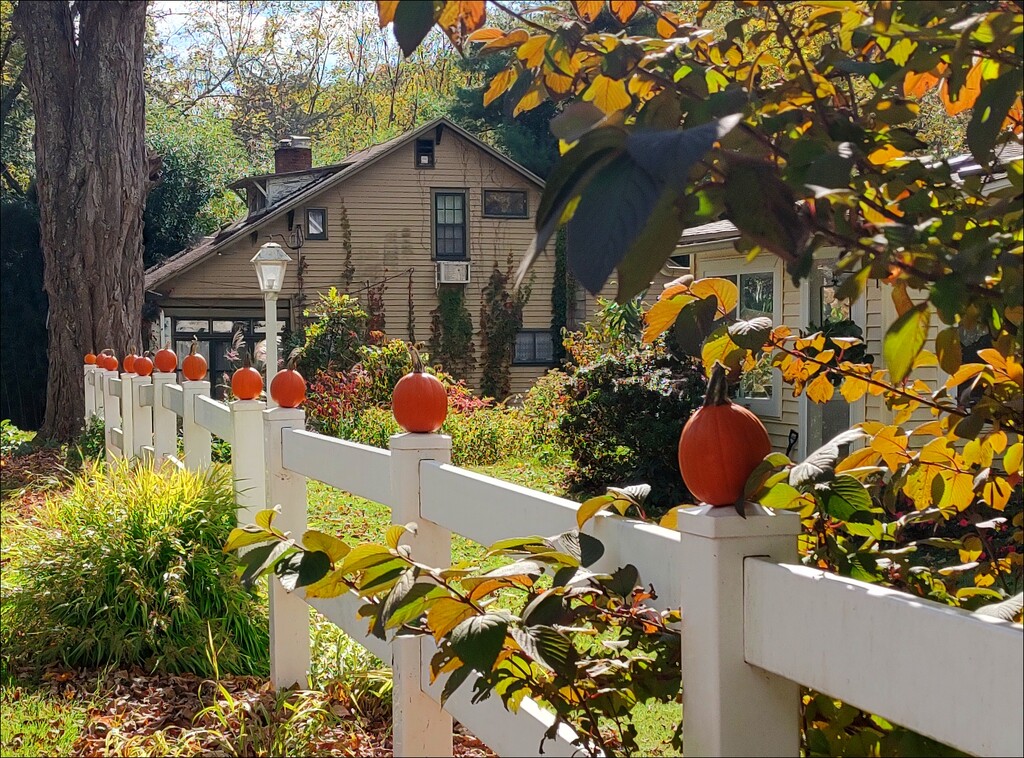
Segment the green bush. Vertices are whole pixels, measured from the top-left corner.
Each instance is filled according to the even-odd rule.
[[[220,551],[236,519],[230,471],[217,467],[206,476],[173,468],[122,465],[114,469],[87,464],[67,493],[48,499],[30,523],[16,525],[5,539],[5,565],[2,604],[2,638],[4,655],[25,663],[44,665],[58,662],[70,666],[133,666],[210,676],[214,673],[208,654],[208,627],[221,672],[236,674],[267,674],[269,640],[266,614],[257,598],[244,591],[231,574],[238,562]]]
[[[559,425],[560,420],[567,408],[569,400],[568,391],[569,376],[565,372],[558,370],[551,370],[537,380],[523,398],[521,412],[528,429],[530,446],[537,449],[544,448],[561,449],[564,445]]]
[[[705,388],[704,375],[699,365],[673,357],[658,347],[638,345],[631,349],[604,355],[588,365],[577,368],[567,383],[568,402],[558,425],[575,464],[567,482],[573,491],[590,494],[604,491],[607,486],[621,486],[644,482],[652,486],[649,502],[656,512],[689,500],[678,466],[677,447],[683,425],[702,400]]]
[[[105,460],[105,430],[104,419],[94,414],[85,425],[74,443],[69,446],[67,456],[68,464],[71,469],[76,469],[86,462],[99,462]]]
[[[321,294],[316,307],[311,311],[306,311],[305,315],[314,319],[304,329],[304,340],[299,343],[304,348],[296,366],[303,376],[312,378],[321,371],[348,371],[359,359],[358,348],[366,342],[368,315],[355,298],[339,294],[333,286],[326,294]],[[286,341],[287,349],[283,357],[288,357],[291,345]]]
[[[16,455],[27,447],[27,443],[34,437],[34,433],[21,430],[8,419],[2,419],[0,422],[0,456]]]

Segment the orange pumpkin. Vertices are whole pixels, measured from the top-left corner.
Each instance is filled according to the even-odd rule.
[[[155,369],[160,372],[168,373],[176,371],[178,361],[176,353],[172,350],[169,345],[157,352],[153,360]]]
[[[152,360],[146,355],[136,357],[134,364],[134,369],[136,374],[143,377],[151,375],[154,367]]]
[[[419,433],[431,433],[440,428],[447,416],[448,400],[445,388],[441,381],[431,374],[424,373],[421,359],[416,349],[411,344],[409,348],[412,359],[413,367],[412,372],[402,377],[396,385],[392,398],[393,413],[400,426],[408,432]]]
[[[270,385],[270,395],[280,408],[296,408],[305,400],[306,383],[301,374],[295,370],[295,359],[291,359],[287,368],[276,374]]]
[[[197,353],[198,341],[194,336],[189,353],[182,362],[182,372],[185,378],[190,381],[200,381],[206,376],[207,370],[207,361],[201,354]]]
[[[99,362],[99,357],[103,359],[102,367],[109,371],[117,371],[118,367],[118,359],[113,355],[113,351],[109,349],[105,349],[96,360]]]
[[[123,365],[125,373],[135,373],[134,366],[137,357],[134,352],[134,348],[130,346],[129,348],[129,352],[125,357],[123,361]]]
[[[248,351],[244,349],[243,354],[244,365],[233,373],[231,380],[231,390],[235,397],[241,400],[252,400],[258,398],[263,388],[263,380],[260,372],[251,366],[251,359]]]
[[[714,506],[733,506],[743,497],[746,481],[757,466],[771,451],[771,445],[766,429],[758,418],[748,410],[730,401],[726,394],[727,384],[726,368],[720,363],[716,363],[712,371],[704,403],[689,419],[683,429],[678,446],[678,458],[683,480],[690,492],[701,502]]]
[[[96,360],[96,355],[90,352],[85,355],[84,359],[85,365],[95,365],[97,361]]]

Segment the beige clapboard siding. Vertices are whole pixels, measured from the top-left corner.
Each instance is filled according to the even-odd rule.
[[[472,266],[471,282],[466,287],[466,305],[478,331],[483,290],[494,267],[517,266],[533,235],[533,217],[540,199],[540,189],[513,170],[448,129],[435,149],[435,169],[415,169],[412,142],[295,210],[295,221],[304,224],[306,207],[327,208],[328,240],[307,240],[302,250],[304,307],[313,306],[317,294],[333,286],[353,292],[365,302],[365,285],[400,273],[384,285],[385,329],[391,337],[408,339],[409,276],[406,272],[411,268],[415,339],[426,342],[431,334],[431,313],[437,305],[432,247],[433,227],[432,190],[463,190],[467,191],[469,256]],[[256,241],[247,236],[166,283],[162,289],[170,302],[192,299],[260,298],[250,259],[260,245],[273,235],[289,236],[285,215],[258,229]],[[531,273],[531,296],[524,309],[524,327],[534,329],[551,327],[551,291],[554,275],[554,259],[550,253],[540,258]],[[482,218],[483,189],[526,189],[530,219],[496,219]],[[344,287],[345,254],[342,245],[342,220],[346,214],[351,232],[353,276],[351,287]],[[543,371],[541,367],[516,367],[513,372],[513,391],[525,391]],[[294,301],[299,290],[296,265],[291,265],[281,295]],[[474,387],[479,381],[479,369],[467,377]],[[476,341],[476,359],[480,359],[479,332]]]

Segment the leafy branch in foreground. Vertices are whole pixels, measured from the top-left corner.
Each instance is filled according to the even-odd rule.
[[[433,636],[439,648],[431,661],[431,681],[447,675],[441,694],[442,703],[463,684],[471,684],[475,703],[497,693],[508,710],[515,712],[525,696],[546,703],[558,717],[544,739],[552,739],[559,724],[568,724],[578,733],[577,748],[588,754],[635,754],[638,748],[632,714],[638,703],[680,701],[680,637],[673,624],[679,621],[678,611],[659,611],[647,603],[657,597],[651,587],[645,589],[635,566],[627,565],[608,575],[590,569],[605,551],[599,540],[574,530],[547,538],[535,536],[503,540],[491,546],[484,558],[511,558],[509,562],[487,571],[476,566],[432,567],[415,561],[402,536],[416,531],[415,524],[390,526],[383,544],[361,544],[352,548],[336,537],[310,529],[299,542],[272,526],[277,510],[265,510],[256,515],[255,524],[234,529],[223,549],[227,552],[248,548],[240,556],[242,582],[250,586],[260,577],[274,572],[288,592],[303,588],[308,597],[333,597],[352,591],[366,601],[359,613],[369,620],[369,632],[382,639],[399,634]]]

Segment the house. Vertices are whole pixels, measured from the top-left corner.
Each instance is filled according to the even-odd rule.
[[[317,294],[334,287],[365,300],[367,288],[382,294],[385,332],[392,337],[430,342],[432,312],[438,305],[438,288],[461,288],[476,330],[477,368],[465,377],[473,387],[479,384],[481,294],[493,269],[516,265],[533,236],[535,215],[543,185],[540,179],[446,118],[439,118],[383,143],[355,153],[335,165],[313,166],[309,138],[284,139],[275,150],[275,173],[243,178],[230,185],[247,203],[246,217],[146,271],[147,298],[160,309],[162,341],[173,340],[180,355],[195,334],[215,376],[231,368],[226,356],[234,331],[241,328],[250,344],[263,337],[264,304],[250,260],[262,244],[273,239],[287,248],[292,259],[278,304],[278,321],[297,328],[303,309],[315,304]],[[536,264],[511,371],[512,392],[523,392],[555,362],[551,335],[554,259],[547,254]]]

